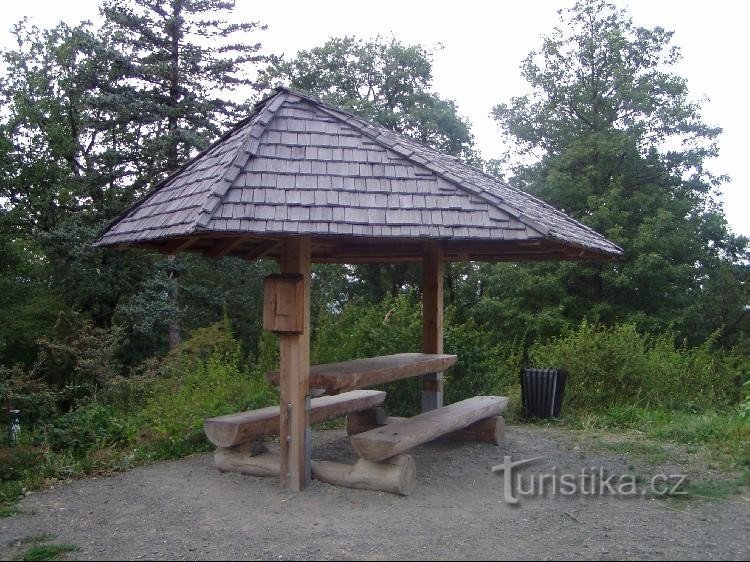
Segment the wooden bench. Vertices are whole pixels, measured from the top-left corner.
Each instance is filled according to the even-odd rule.
[[[421,414],[411,418],[407,418],[361,433],[351,436],[350,440],[353,448],[363,459],[374,462],[382,461],[441,436],[461,430],[488,418],[498,417],[508,404],[508,398],[493,396],[478,396]]]
[[[208,419],[204,423],[204,430],[209,441],[218,447],[225,448],[234,447],[243,443],[260,440],[268,436],[280,434],[280,406],[273,406],[266,408]],[[327,396],[311,399],[310,424],[318,423],[356,412],[377,407],[383,404],[386,396],[386,392],[371,390],[357,390],[333,396]]]
[[[310,366],[310,388],[323,389],[329,394],[336,394],[356,389],[369,387],[397,380],[440,372],[455,364],[458,356],[443,354],[404,353],[328,364]],[[278,386],[280,376],[278,371],[267,373],[266,378],[273,384]]]
[[[487,443],[500,446],[505,436],[505,422],[503,416],[493,416],[474,423],[464,428],[444,435],[445,439],[456,441],[464,441],[478,443]],[[388,416],[383,408],[378,407],[374,409],[348,414],[346,420],[346,429],[349,436],[361,433],[380,427],[404,421],[409,418]]]
[[[265,437],[278,434],[280,429],[280,407],[275,406],[251,411],[204,420],[204,429],[208,438],[217,448],[214,457],[215,467],[222,472],[238,472],[255,476],[280,476],[280,464],[279,452],[267,450],[261,441]],[[415,463],[409,455],[399,455],[380,463],[373,463],[361,458],[353,465],[324,461],[311,460],[312,476],[317,479],[335,485],[407,495],[413,491],[416,481]],[[371,411],[382,405],[386,396],[386,392],[373,390],[356,390],[333,396],[311,399],[310,424],[364,411]]]

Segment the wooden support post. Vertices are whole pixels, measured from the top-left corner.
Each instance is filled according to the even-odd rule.
[[[301,492],[311,480],[311,435],[309,423],[310,398],[309,379],[310,315],[310,268],[311,244],[309,236],[286,238],[282,243],[280,264],[282,274],[297,274],[302,276],[304,285],[303,297],[294,311],[289,311],[290,314],[299,314],[303,318],[301,334],[280,334],[280,389],[281,393],[280,430],[281,460],[280,458],[281,487]]]
[[[423,352],[431,354],[443,354],[443,255],[442,248],[436,244],[430,244],[425,249],[423,260],[423,280],[422,284],[423,306]],[[442,407],[443,403],[443,372],[429,374],[422,377],[422,383],[421,404],[423,412]]]

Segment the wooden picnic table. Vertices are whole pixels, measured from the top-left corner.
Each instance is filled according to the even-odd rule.
[[[402,353],[398,354],[326,364],[310,366],[310,388],[322,389],[328,394],[336,394],[369,387],[407,378],[423,376],[432,373],[440,373],[457,362],[457,355],[417,353]],[[277,387],[280,381],[279,371],[267,373],[266,378]]]

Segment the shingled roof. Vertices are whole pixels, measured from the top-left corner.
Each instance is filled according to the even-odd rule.
[[[279,87],[275,94],[256,105],[254,112],[113,221],[95,244],[99,245],[140,246],[170,253],[188,248],[209,255],[235,255],[249,258],[274,255],[276,242],[285,235],[312,235],[314,261],[339,262],[412,260],[421,258],[425,241],[441,241],[447,259],[609,259],[623,253],[621,249],[594,231],[543,202],[451,156],[303,94]]]

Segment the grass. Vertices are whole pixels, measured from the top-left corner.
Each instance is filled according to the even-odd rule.
[[[19,541],[13,541],[7,546],[18,548],[27,547],[25,551],[20,552],[13,560],[34,561],[58,560],[62,555],[77,551],[78,547],[67,544],[49,544],[56,536],[46,533],[40,533],[25,537]]]
[[[650,464],[655,465],[663,463],[669,459],[669,455],[664,446],[656,443],[648,442],[639,442],[628,440],[623,441],[601,441],[598,448],[618,453],[628,455],[636,455],[642,458]]]
[[[723,480],[706,481],[702,480],[688,483],[682,490],[684,495],[671,496],[673,499],[679,499],[725,500],[736,494],[744,488],[750,486],[750,470],[746,470],[740,475],[734,478]]]
[[[633,462],[629,469],[645,473],[664,466],[673,465],[685,468],[691,477],[680,490],[681,494],[670,496],[654,496],[663,499],[692,499],[715,500],[726,499],[750,485],[750,421],[741,418],[733,412],[686,412],[631,407],[627,408],[613,408],[600,413],[570,414],[557,423],[580,432],[590,446],[628,456]]]
[[[108,447],[94,450],[84,458],[66,452],[46,451],[41,462],[25,469],[20,479],[7,482],[0,482],[0,518],[13,517],[24,512],[17,504],[24,495],[25,490],[31,491],[45,489],[55,484],[89,476],[104,476],[153,462],[187,457],[191,455],[207,452],[213,448],[201,432],[187,432],[181,437],[148,436],[135,443],[118,448]]]
[[[13,502],[6,502],[4,503],[0,503],[0,518],[7,518],[22,514],[24,511]]]
[[[62,555],[73,552],[77,552],[78,548],[72,545],[64,544],[39,544],[30,548],[16,559],[26,561],[46,561],[59,559]]]

